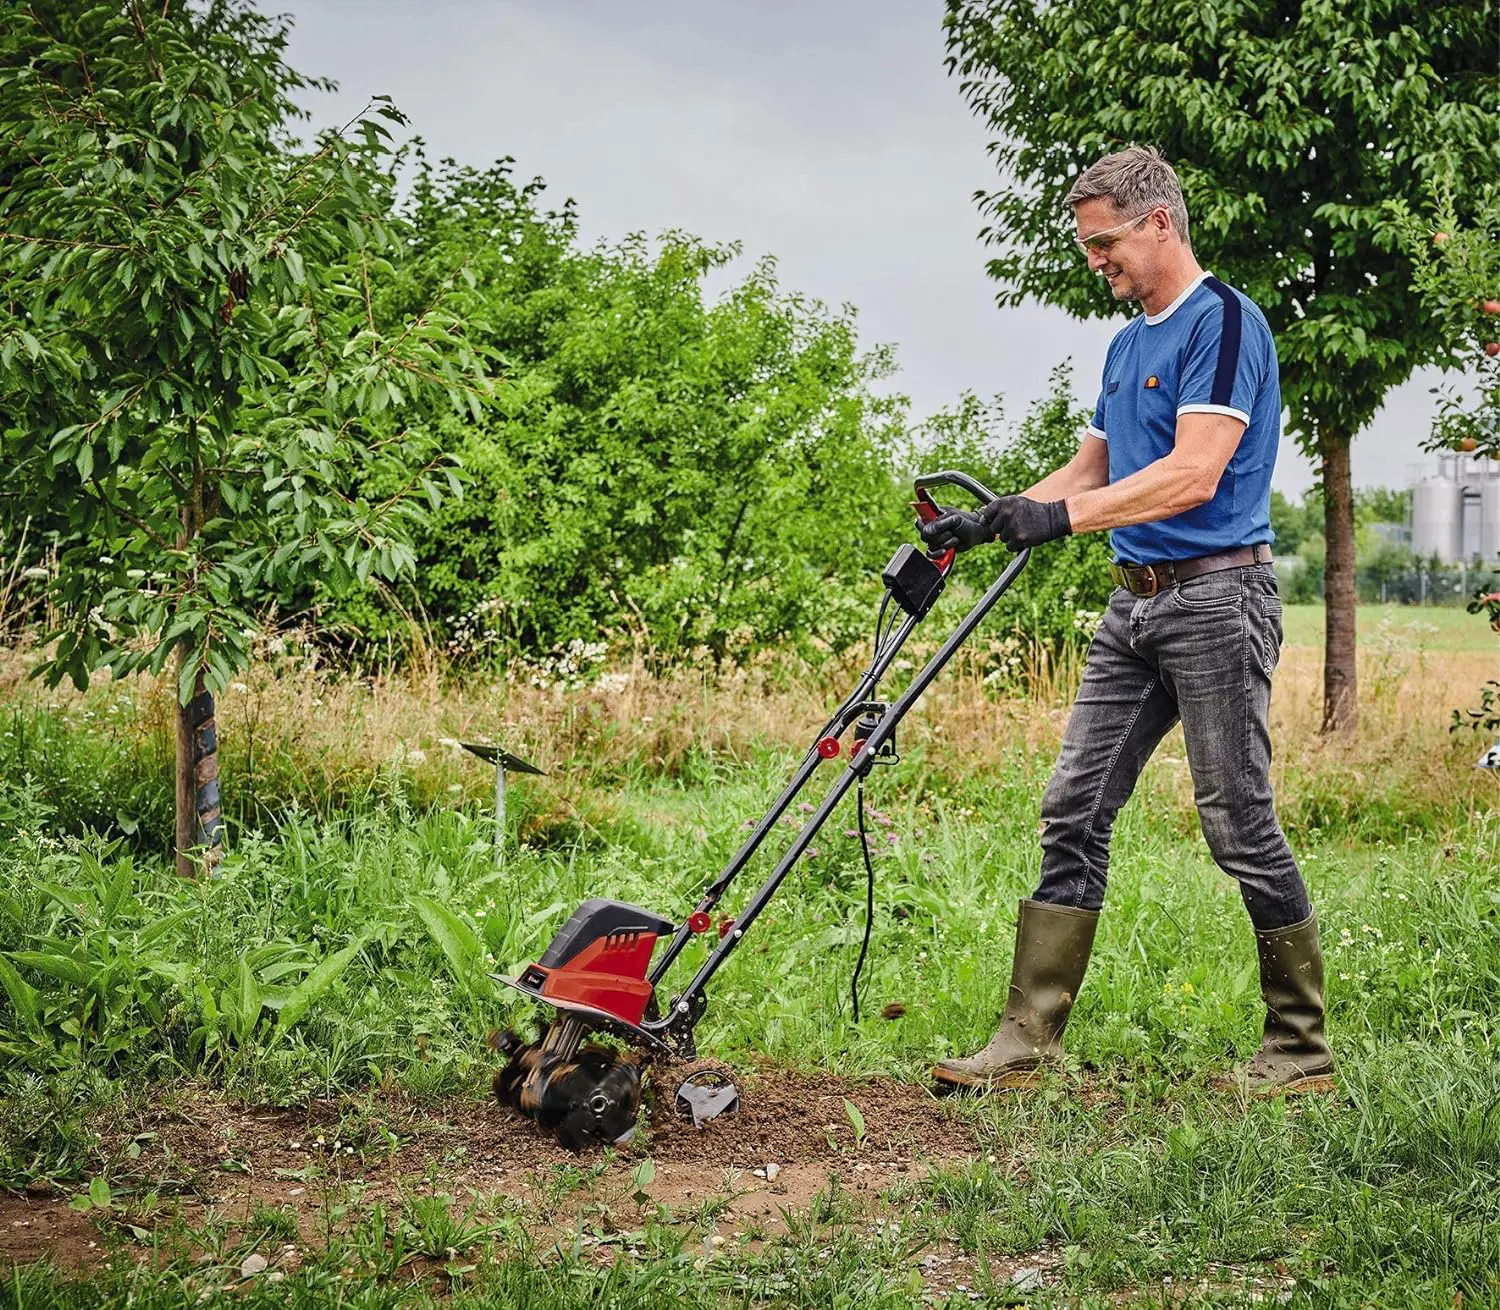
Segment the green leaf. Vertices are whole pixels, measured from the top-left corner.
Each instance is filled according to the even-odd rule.
[[[195,914],[193,910],[183,910],[159,918],[138,933],[136,937],[137,950],[142,950],[152,945]]]
[[[238,962],[238,984],[235,999],[234,1036],[243,1043],[252,1035],[262,1007],[262,995],[257,981],[247,961],[242,957]]]
[[[15,951],[10,954],[11,960],[63,981],[78,986],[85,986],[88,980],[88,972],[82,964],[72,957],[50,952],[30,951]]]
[[[454,980],[464,987],[472,987],[478,977],[483,977],[478,968],[483,956],[483,947],[473,930],[449,908],[427,897],[413,897],[411,903],[427,931],[442,952]]]
[[[115,873],[105,893],[101,908],[101,922],[107,926],[111,924],[128,894],[132,885],[134,869],[129,859],[121,859],[118,863]]]
[[[634,1196],[638,1203],[643,1204],[650,1199],[646,1190],[654,1179],[656,1170],[653,1158],[649,1156],[639,1162],[631,1174]]]
[[[847,1117],[852,1127],[857,1143],[863,1145],[866,1135],[866,1126],[864,1118],[861,1112],[851,1099],[844,1098],[844,1106]]]
[[[319,962],[299,984],[290,992],[281,1006],[275,1035],[279,1037],[301,1020],[310,1008],[338,978],[354,957],[367,943],[371,934],[367,933]]]
[[[38,992],[27,983],[4,956],[0,954],[0,983],[4,988],[12,1007],[27,1029],[35,1036],[40,1036],[41,1030]]]

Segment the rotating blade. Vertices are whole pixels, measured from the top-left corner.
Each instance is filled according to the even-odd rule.
[[[565,1018],[552,1025],[539,1043],[523,1044],[513,1034],[498,1047],[509,1056],[507,1065],[494,1078],[497,1098],[549,1130],[570,1150],[579,1151],[590,1143],[623,1144],[633,1136],[641,1100],[641,1071],[633,1060],[612,1049],[594,1044],[579,1045],[580,1033],[574,1020]]]

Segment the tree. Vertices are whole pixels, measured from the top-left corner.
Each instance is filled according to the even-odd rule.
[[[161,672],[175,654],[178,703],[176,842],[180,872],[190,872],[189,849],[218,841],[212,695],[249,662],[255,598],[314,575],[331,588],[410,566],[409,525],[421,513],[413,492],[438,500],[442,460],[427,433],[402,427],[393,414],[418,396],[477,406],[484,373],[457,320],[435,304],[403,323],[379,320],[369,290],[391,271],[382,227],[391,187],[382,173],[388,122],[401,119],[387,103],[304,149],[292,139],[293,93],[312,84],[284,64],[285,26],[226,0],[196,7],[107,3],[78,12],[6,1],[0,5],[0,406],[7,498],[64,520],[51,599],[62,617],[39,675],[84,686],[93,670]],[[384,460],[413,472],[379,502],[356,494],[357,478]]]
[[[991,149],[1006,186],[980,198],[986,240],[1001,249],[988,265],[1005,305],[1036,297],[1083,316],[1109,316],[1119,308],[1072,248],[1063,199],[1078,170],[1102,155],[1136,142],[1157,145],[1179,170],[1200,261],[1261,305],[1276,335],[1291,429],[1319,468],[1324,495],[1327,554],[1324,726],[1326,731],[1356,724],[1354,520],[1349,444],[1377,411],[1386,393],[1420,365],[1443,361],[1445,338],[1412,289],[1412,261],[1383,216],[1387,200],[1419,197],[1438,176],[1452,179],[1456,204],[1496,170],[1495,4],[1459,0],[1375,0],[1355,7],[1326,0],[1182,0],[1146,7],[1067,0],[948,0],[949,63],[973,109],[997,134]]]
[[[1440,392],[1439,410],[1426,449],[1461,452],[1500,459],[1500,186],[1492,182],[1477,190],[1462,207],[1457,202],[1454,183],[1446,178],[1434,186],[1429,202],[1417,210],[1400,198],[1386,204],[1391,223],[1413,263],[1413,286],[1427,313],[1443,335],[1450,367],[1461,371],[1473,390],[1467,395],[1452,386]]]
[[[1473,389],[1469,396],[1450,387],[1440,397],[1439,410],[1426,447],[1500,459],[1500,185],[1486,184],[1468,207],[1474,218],[1469,223],[1460,218],[1452,181],[1445,179],[1436,186],[1429,206],[1418,212],[1398,200],[1387,206],[1391,219],[1415,263],[1414,287],[1446,335],[1453,366],[1463,370]],[[1454,713],[1454,726],[1462,722],[1491,731],[1500,725],[1500,684],[1491,679],[1482,690],[1481,709]],[[1484,615],[1493,629],[1500,633],[1500,591],[1487,582],[1476,589],[1467,605],[1469,613]]]

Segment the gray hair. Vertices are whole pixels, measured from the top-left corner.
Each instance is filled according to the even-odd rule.
[[[1179,181],[1172,167],[1153,146],[1133,146],[1119,152],[1105,156],[1084,170],[1076,179],[1065,198],[1070,207],[1089,199],[1108,198],[1123,218],[1165,206],[1183,242],[1190,245],[1187,209]]]

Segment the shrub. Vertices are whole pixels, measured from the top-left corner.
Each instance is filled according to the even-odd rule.
[[[538,186],[517,188],[503,165],[486,172],[423,166],[407,222],[414,253],[404,274],[414,304],[426,293],[427,267],[448,268],[456,246],[466,250],[471,289],[460,310],[482,324],[507,380],[498,410],[472,423],[444,420],[444,445],[463,462],[464,499],[440,508],[418,541],[416,580],[330,611],[329,617],[365,638],[407,626],[404,614],[426,616],[459,657],[551,653],[574,643],[634,644],[661,661],[703,648],[717,661],[789,639],[847,639],[838,610],[822,605],[828,586],[854,584],[884,563],[870,517],[893,525],[905,516],[891,479],[898,402],[874,396],[868,386],[891,370],[888,351],[859,352],[852,316],[779,289],[771,260],[763,261],[715,301],[704,288],[728,274],[738,250],[671,233],[655,248],[640,236],[585,252],[576,248],[572,212],[541,213]]]

